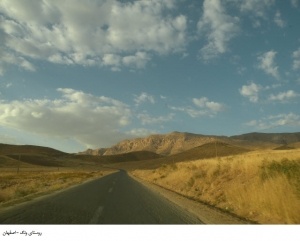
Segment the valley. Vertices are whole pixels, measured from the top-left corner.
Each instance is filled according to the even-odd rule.
[[[123,170],[138,182],[163,195],[171,202],[177,205],[188,205],[184,207],[194,214],[202,210],[211,210],[200,213],[198,217],[201,221],[205,220],[209,223],[241,223],[241,219],[249,223],[274,224],[300,224],[299,210],[300,202],[300,133],[276,133],[272,134],[260,133],[251,133],[233,137],[215,136],[209,136],[186,133],[173,132],[165,135],[154,135],[144,138],[125,140],[109,148],[104,148],[71,154],[44,147],[24,145],[24,146],[0,144],[0,210],[12,206],[21,204],[45,195],[85,183],[87,181],[97,180]],[[209,219],[205,213],[212,213],[216,211],[228,218],[221,218]],[[182,198],[186,200],[185,204],[175,201]],[[187,204],[190,199],[194,204]],[[197,208],[192,209],[193,205]],[[174,193],[169,195],[165,193]]]

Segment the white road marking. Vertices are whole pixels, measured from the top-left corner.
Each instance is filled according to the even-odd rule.
[[[103,211],[104,207],[103,206],[99,206],[97,210],[95,212],[89,223],[92,224],[96,224]]]

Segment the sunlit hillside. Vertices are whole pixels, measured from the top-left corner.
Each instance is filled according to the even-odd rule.
[[[293,150],[283,150],[255,151],[233,156],[207,158],[193,161],[165,164],[153,169],[141,169],[131,172],[136,176],[196,200],[209,204],[259,223],[272,224],[300,223],[300,149]]]

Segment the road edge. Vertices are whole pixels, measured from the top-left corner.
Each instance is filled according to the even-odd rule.
[[[179,206],[189,212],[197,216],[199,220],[206,224],[237,224],[241,225],[246,224],[257,224],[257,223],[238,216],[234,214],[227,212],[219,208],[212,206],[208,204],[197,201],[183,195],[172,190],[167,189],[159,185],[152,183],[134,175],[128,171],[128,175],[140,183],[147,187],[153,191],[158,193],[163,196],[171,202]]]

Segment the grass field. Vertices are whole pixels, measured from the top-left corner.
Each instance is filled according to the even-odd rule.
[[[299,150],[284,150],[256,151],[238,155],[206,159],[162,165],[161,167],[150,170],[136,170],[132,172],[136,176],[177,192],[193,199],[201,201],[254,221],[265,224],[300,224],[300,154]]]
[[[52,192],[58,190],[66,188],[72,185],[79,184],[85,181],[111,173],[113,171],[106,170],[90,171],[82,171],[69,169],[65,168],[60,170],[57,168],[45,168],[41,169],[35,168],[24,168],[19,170],[19,172],[15,169],[0,169],[0,205],[3,206],[10,205],[16,202],[21,202],[27,199]]]

